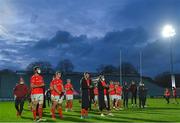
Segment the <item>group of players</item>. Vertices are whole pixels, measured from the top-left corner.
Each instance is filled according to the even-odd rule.
[[[116,82],[110,81],[110,84],[107,84],[104,76],[102,75],[101,75],[97,78],[95,82],[92,80],[89,73],[85,72],[83,77],[80,81],[81,109],[81,119],[88,117],[88,110],[91,110],[91,104],[94,103],[94,107],[96,108],[98,104],[98,108],[101,113],[100,116],[105,116],[103,112],[104,109],[106,109],[108,115],[113,116],[112,112],[111,114],[111,109],[120,110],[122,109],[122,95],[124,102],[123,100],[124,107],[128,108],[128,98],[129,92],[131,92],[132,98],[132,104],[136,105],[137,89],[135,82],[132,82],[131,86],[129,88],[126,81],[122,87],[119,82]],[[55,120],[56,118],[55,112],[58,111],[59,117],[63,119],[62,106],[64,95],[66,98],[66,112],[68,109],[72,111],[73,101],[73,90],[74,92],[73,86],[70,79],[67,79],[67,82],[64,86],[61,77],[61,72],[57,71],[53,77],[49,87],[51,95],[51,102],[52,100],[51,111],[52,119]],[[34,75],[31,77],[30,82],[30,88],[31,104],[31,109],[33,116],[33,120],[36,121],[42,121],[46,120],[42,118],[43,112],[44,94],[45,84],[43,78],[40,74],[41,74],[41,69],[37,66],[35,67],[34,68]],[[21,77],[20,82],[14,89],[15,102],[15,106],[17,111],[17,115],[20,116],[22,112],[24,103],[25,96],[27,95],[28,91],[27,87],[24,83],[24,81]],[[145,103],[147,90],[142,83],[139,87],[139,107],[143,107],[144,109]],[[39,118],[37,118],[37,113],[38,115]],[[19,107],[20,104],[20,109]]]
[[[146,89],[143,83],[140,83],[139,87],[138,88],[133,80],[131,84],[129,87],[126,81],[122,87],[119,82],[116,82],[110,81],[110,84],[106,83],[105,77],[102,75],[99,76],[96,80],[92,82],[92,79],[90,78],[90,74],[86,72],[85,74],[84,72],[84,76],[81,81],[81,97],[82,102],[81,117],[82,119],[88,117],[88,112],[89,108],[91,111],[91,103],[94,102],[94,107],[96,107],[98,103],[98,108],[101,113],[100,116],[104,117],[105,115],[105,113],[110,116],[113,116],[112,112],[111,114],[111,109],[120,110],[122,110],[122,107],[124,106],[124,108],[128,108],[128,103],[129,93],[131,93],[131,100],[132,106],[137,106],[136,102],[137,94],[139,98],[139,108],[144,108],[146,103],[147,87]],[[123,98],[123,106],[122,105],[122,96]],[[108,111],[106,112],[102,111],[104,110]]]

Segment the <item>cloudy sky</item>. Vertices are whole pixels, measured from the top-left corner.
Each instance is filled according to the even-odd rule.
[[[122,57],[123,61],[132,63],[138,70],[139,67],[139,52],[142,51],[143,75],[153,76],[164,71],[169,71],[169,56],[170,42],[161,36],[161,32],[164,25],[169,24],[173,25],[176,30],[176,35],[173,39],[173,52],[175,72],[180,72],[180,38],[179,34],[180,26],[180,0],[0,0],[0,69],[4,69],[6,68],[16,70],[24,69],[30,63],[36,61],[48,61],[55,67],[59,60],[65,59],[69,59],[73,62],[76,71],[95,71],[98,66],[102,64],[112,64],[118,66],[119,64],[119,52],[122,51]]]

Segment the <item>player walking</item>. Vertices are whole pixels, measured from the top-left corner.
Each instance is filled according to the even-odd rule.
[[[43,121],[46,119],[42,119],[43,109],[43,104],[44,96],[43,87],[45,86],[43,78],[40,74],[41,72],[40,68],[37,66],[35,66],[34,69],[34,74],[31,78],[30,82],[31,84],[30,83],[31,91],[31,95],[32,105],[32,109],[34,121],[38,120],[36,118],[36,113],[37,113],[36,109],[38,104],[39,104],[38,111],[39,116],[39,120],[37,121]]]

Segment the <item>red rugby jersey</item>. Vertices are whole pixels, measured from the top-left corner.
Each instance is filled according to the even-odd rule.
[[[44,83],[43,77],[40,75],[33,75],[31,78],[30,82],[31,84],[39,86],[40,85]],[[31,90],[31,94],[43,94],[43,88],[41,87],[37,88],[32,88]]]
[[[122,95],[122,88],[119,84],[119,86],[117,86],[116,90],[116,94],[120,96]]]
[[[68,83],[65,85],[65,89],[68,89],[66,91],[66,95],[73,95],[73,91],[72,88],[73,88],[72,84]]]
[[[108,94],[113,95],[115,94],[115,88],[114,84],[110,84],[109,87],[109,89],[111,89],[110,93]]]
[[[63,87],[62,80],[60,79],[54,79],[53,81],[52,79],[50,86],[53,86],[53,88],[55,84],[57,88],[61,93],[63,91]],[[59,94],[53,89],[51,94],[54,96],[59,96]]]

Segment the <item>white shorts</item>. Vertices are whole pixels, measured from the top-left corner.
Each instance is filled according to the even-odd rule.
[[[40,104],[43,104],[44,96],[43,94],[31,94],[31,98],[32,102],[35,101],[36,101]]]
[[[104,101],[107,101],[107,95],[104,95]]]
[[[110,98],[113,102],[115,98],[116,100],[116,95],[110,95]]]
[[[60,105],[63,101],[64,97],[63,95],[60,99],[60,96],[57,96],[51,95],[51,100],[54,101],[58,102]]]
[[[118,95],[116,95],[116,99],[119,100],[123,99],[122,98],[122,96]]]
[[[66,95],[66,100],[73,100],[73,95]]]
[[[98,101],[98,95],[95,95],[94,98],[95,101]]]

